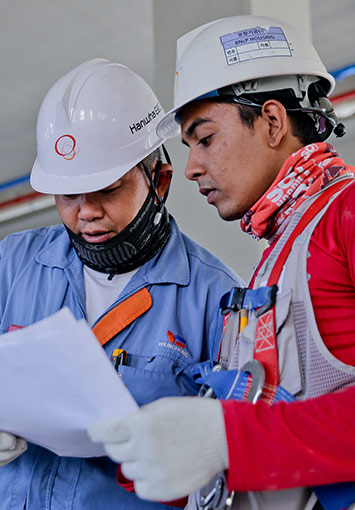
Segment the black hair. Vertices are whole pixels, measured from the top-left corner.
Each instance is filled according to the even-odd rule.
[[[235,102],[232,95],[221,95],[213,99],[213,101],[221,103],[234,104],[238,110],[240,118],[243,124],[252,129],[257,118],[261,116],[261,106],[270,99],[274,99],[280,102],[286,109],[299,108],[300,105],[292,89],[285,89],[276,91],[262,93],[248,94],[241,97],[258,104],[260,104],[260,108],[252,106],[242,105]],[[291,121],[292,133],[303,145],[307,145],[313,143],[321,141],[321,138],[316,128],[314,121],[307,113],[301,112],[288,112],[287,113]]]

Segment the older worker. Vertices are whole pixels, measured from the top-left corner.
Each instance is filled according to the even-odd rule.
[[[157,98],[145,81],[125,66],[101,58],[82,63],[56,82],[45,97],[39,113],[37,131],[38,153],[31,175],[31,184],[37,191],[54,194],[62,225],[9,235],[0,245],[1,256],[0,267],[1,280],[0,303],[1,332],[6,332],[11,325],[27,326],[67,306],[77,318],[86,319],[126,385],[140,406],[163,396],[194,395],[198,389],[193,376],[195,367],[209,357],[215,335],[221,335],[222,322],[217,313],[220,295],[239,282],[238,277],[212,255],[182,234],[165,207],[172,171],[171,163],[164,163],[160,151],[164,140],[156,135],[156,127],[164,112]],[[159,503],[144,502],[133,493],[128,492],[116,482],[117,465],[106,457],[85,459],[62,457],[34,444],[28,444],[27,451],[13,460],[23,449],[23,441],[0,433],[0,447],[4,445],[1,457],[3,465],[0,469],[0,509],[52,510],[145,509],[164,507]]]

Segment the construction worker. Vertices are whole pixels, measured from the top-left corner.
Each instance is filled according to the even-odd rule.
[[[242,281],[215,257],[181,233],[165,207],[172,171],[169,161],[163,162],[161,150],[163,140],[156,133],[156,127],[164,112],[157,98],[145,81],[125,66],[100,58],[82,63],[56,82],[46,95],[39,112],[37,132],[38,151],[31,175],[32,187],[39,192],[54,194],[62,225],[9,235],[1,244],[1,333],[15,325],[25,327],[67,306],[77,319],[86,319],[136,401],[142,405],[164,396],[196,394],[198,387],[193,378],[193,370],[211,355],[209,350],[216,342],[214,337],[221,334],[223,322],[216,312],[221,294]],[[46,509],[98,510],[167,508],[160,503],[144,502],[116,482],[117,465],[108,458],[79,458],[59,457],[50,451],[7,433],[0,433],[0,510],[20,509],[33,510]]]
[[[171,137],[181,131],[182,142],[188,147],[189,157],[185,172],[224,220],[240,219],[242,229],[257,239],[266,239],[269,244],[247,288],[236,288],[222,297],[221,310],[227,320],[219,355],[201,375],[202,394],[220,399],[164,399],[146,406],[130,416],[94,424],[89,432],[95,440],[102,441],[111,457],[122,463],[122,472],[133,481],[140,497],[168,499],[199,490],[190,496],[189,508],[283,509],[346,508],[355,501],[354,483],[355,477],[354,399],[355,393],[355,315],[355,195],[354,168],[346,164],[326,140],[332,132],[341,137],[346,129],[338,121],[328,97],[335,84],[310,42],[282,21],[256,16],[237,16],[211,22],[188,33],[178,40],[174,107],[158,125],[158,134]],[[172,425],[179,431],[173,442],[167,432]]]

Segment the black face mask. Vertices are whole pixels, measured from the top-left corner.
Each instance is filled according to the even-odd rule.
[[[142,265],[164,248],[170,236],[170,226],[168,213],[161,199],[157,202],[155,189],[151,188],[144,204],[134,219],[119,233],[104,243],[90,244],[66,227],[70,239],[79,258],[84,264],[93,269],[110,275],[126,273]]]

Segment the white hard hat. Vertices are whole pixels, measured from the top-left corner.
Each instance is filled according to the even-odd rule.
[[[177,42],[177,49],[174,100],[174,107],[163,117],[158,126],[158,136],[171,137],[179,133],[180,127],[176,115],[184,105],[221,88],[234,84],[241,84],[238,90],[240,94],[270,91],[286,88],[293,88],[297,98],[306,99],[302,106],[310,106],[306,94],[309,83],[321,80],[325,94],[329,95],[334,90],[335,80],[326,70],[312,44],[292,27],[280,21],[262,16],[247,15],[225,18],[211,22],[195,29],[181,37]]]
[[[93,59],[78,66],[56,82],[49,90],[40,108],[37,125],[37,156],[31,172],[31,184],[34,189],[42,193],[65,194],[76,194],[90,192],[105,188],[120,178],[165,141],[156,134],[156,127],[164,112],[156,96],[144,80],[125,66],[102,59]]]

